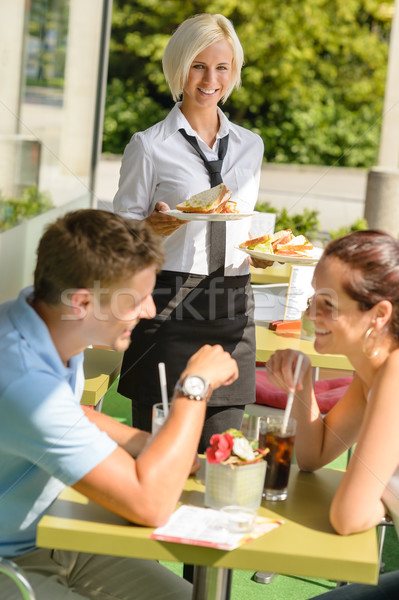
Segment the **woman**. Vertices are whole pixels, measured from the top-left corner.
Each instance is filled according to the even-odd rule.
[[[363,531],[377,525],[388,510],[399,532],[399,403],[398,399],[399,379],[399,243],[387,233],[372,230],[355,232],[331,242],[326,248],[314,272],[314,294],[308,314],[315,324],[315,349],[321,353],[344,354],[350,359],[355,371],[353,380],[344,396],[323,419],[314,396],[310,360],[304,356],[292,412],[298,423],[295,447],[297,461],[301,470],[312,471],[328,463],[356,443],[352,457],[330,508],[330,519],[335,531],[344,535]],[[384,598],[399,597],[399,571],[381,576],[379,586],[346,586],[328,594],[329,598]],[[298,357],[298,352],[286,350],[276,352],[267,364],[270,381],[283,389],[292,389],[294,368]]]
[[[163,270],[158,276],[154,297],[157,308],[156,318],[134,330],[134,342],[125,354],[118,391],[132,400],[134,425],[150,431],[152,405],[160,400],[158,362],[166,363],[169,397],[189,355],[204,343],[221,344],[239,363],[240,378],[227,391],[213,393],[198,451],[204,451],[212,434],[233,427],[240,428],[245,404],[255,401],[255,371],[253,301],[250,287],[248,258],[235,247],[248,237],[248,223],[245,219],[215,224],[196,221],[188,222],[177,219],[164,213],[194,195],[216,184],[205,161],[216,161],[219,167],[217,177],[223,180],[240,212],[253,211],[257,198],[263,154],[263,142],[259,136],[230,122],[217,105],[223,103],[235,87],[239,87],[243,56],[242,48],[231,22],[222,15],[201,14],[184,21],[169,40],[163,56],[163,71],[176,104],[164,120],[145,131],[136,133],[126,148],[121,165],[119,188],[114,201],[114,210],[125,216],[148,220],[156,231],[164,236],[166,259]],[[266,266],[271,263],[260,261],[256,266]]]

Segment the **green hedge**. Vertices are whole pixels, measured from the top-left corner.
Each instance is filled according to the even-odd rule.
[[[231,96],[223,107],[232,120],[259,133],[265,143],[265,159],[270,162],[368,167],[376,163],[378,150],[385,84],[389,37],[394,0],[265,0],[188,0],[184,2],[177,0],[114,0],[109,63],[109,78],[104,127],[104,152],[121,153],[134,132],[145,129],[164,117],[173,103],[162,72],[161,61],[163,50],[171,34],[185,18],[201,12],[222,13],[233,21],[244,49],[245,63],[242,73],[242,87]]]
[[[53,204],[48,193],[44,192],[38,190],[37,186],[32,186],[25,189],[19,198],[7,198],[0,192],[0,232],[7,230],[19,224],[26,219],[30,219],[53,208]]]

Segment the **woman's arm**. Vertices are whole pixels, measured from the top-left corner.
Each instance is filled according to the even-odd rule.
[[[154,199],[156,187],[156,176],[153,163],[142,141],[140,134],[135,134],[126,148],[122,159],[118,190],[113,203],[114,211],[125,217],[141,219],[147,219],[154,231],[160,235],[169,236],[186,223],[169,215],[163,213],[171,208],[164,202],[155,203]]]
[[[359,378],[356,375],[345,393],[333,408],[323,417],[319,411],[313,390],[311,408],[307,408],[307,403],[302,391],[297,392],[293,410],[293,415],[298,422],[295,450],[298,464],[302,470],[315,470],[324,466],[332,461],[353,446],[358,436],[362,419],[366,407],[363,386]]]
[[[314,471],[329,463],[352,446],[358,435],[365,407],[365,402],[363,385],[356,375],[347,391],[341,399],[323,419],[314,394],[312,376],[312,368],[309,358],[304,355],[291,415],[297,420],[297,430],[295,442],[295,454],[298,465],[304,471]],[[271,383],[286,391],[293,389],[293,376],[297,359],[300,353],[292,350],[283,350],[275,353],[267,363],[268,376]]]
[[[120,171],[118,190],[113,201],[114,211],[124,217],[135,218],[141,220],[147,218],[153,210],[152,201],[155,192],[156,182],[156,176],[153,164],[151,158],[145,150],[140,134],[135,134],[125,149],[122,159]]]
[[[347,534],[365,530],[379,523],[386,511],[381,499],[389,481],[399,464],[399,403],[398,399],[399,377],[399,350],[395,350],[388,358],[375,377],[355,450],[344,477],[331,506],[331,521],[335,529],[342,534]]]

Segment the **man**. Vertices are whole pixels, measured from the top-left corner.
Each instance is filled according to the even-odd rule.
[[[147,433],[124,425],[79,405],[83,387],[83,350],[90,344],[107,346],[122,352],[128,347],[132,330],[141,318],[153,318],[155,311],[152,296],[156,273],[163,261],[159,240],[148,225],[99,210],[80,210],[66,215],[47,228],[39,244],[33,287],[23,290],[17,298],[0,305],[0,534],[0,555],[10,558],[22,567],[40,600],[95,598],[106,599],[191,598],[191,586],[155,562],[35,549],[36,526],[41,517],[65,485],[70,485],[97,503],[135,523],[156,526],[165,523],[174,509],[195,457],[211,390],[235,381],[238,374],[235,361],[218,346],[203,346],[188,362],[176,391],[168,420],[154,439]],[[0,598],[12,598],[11,590],[0,583]],[[196,392],[189,387],[197,383]]]

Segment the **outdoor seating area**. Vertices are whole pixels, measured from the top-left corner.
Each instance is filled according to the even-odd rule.
[[[241,600],[245,598],[249,600],[290,600],[294,598],[298,600],[307,600],[316,595],[335,588],[338,582],[329,579],[314,577],[292,576],[277,574],[272,580],[270,584],[257,583],[254,579],[255,569],[251,570],[236,568],[234,572],[232,581],[231,600]],[[105,395],[103,406],[104,412],[127,424],[131,424],[131,409],[129,400],[117,393],[117,380]],[[396,534],[393,527],[386,528],[381,560],[385,571],[390,571],[398,568],[398,561],[395,550]],[[162,563],[178,575],[182,576],[183,570],[183,561],[179,563],[163,559]],[[327,467],[342,470],[346,469],[347,459],[346,453]],[[269,571],[268,567],[263,569]]]
[[[292,597],[293,593],[298,594],[298,598],[305,600],[322,591],[332,589],[343,582],[319,577],[298,577],[275,573],[271,574],[270,583],[261,583],[257,581],[255,575],[259,569],[250,570],[242,569],[234,569],[232,582],[231,600],[240,600],[244,592],[249,599],[274,598],[276,594],[283,599]],[[98,382],[98,378],[109,377],[103,383],[101,401],[97,406],[96,410],[102,410],[107,414],[128,425],[132,424],[130,401],[117,392],[121,355],[105,349],[88,349],[86,389],[93,387],[93,381]],[[265,414],[283,414],[286,407],[287,394],[282,392],[268,381],[265,369],[258,363],[256,376],[257,384],[257,399],[255,404],[247,406],[245,422],[253,429],[258,430],[254,420]],[[315,382],[315,390],[320,409],[323,413],[327,413],[345,392],[352,379],[351,372],[347,372],[348,376],[342,376],[346,372],[338,371],[337,377],[323,378],[325,373],[331,375],[335,370],[322,370],[317,373],[323,377]],[[391,548],[395,542],[395,533],[391,522],[385,520],[378,529],[379,552],[378,557],[381,573],[396,568],[397,561]],[[352,449],[350,449],[327,468],[345,470]],[[183,563],[165,560],[161,562],[175,573],[183,576]],[[250,431],[244,431],[246,436]]]

